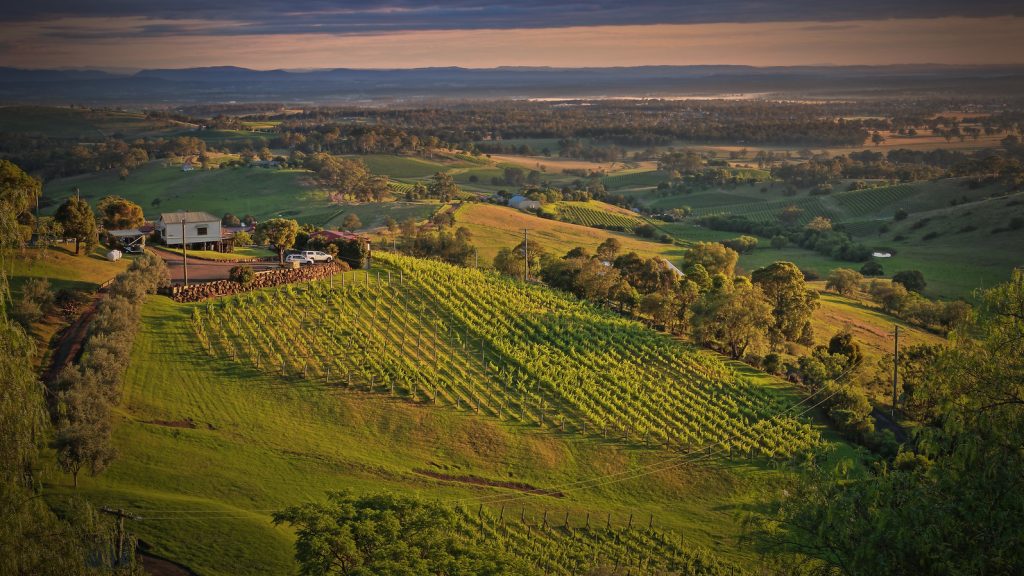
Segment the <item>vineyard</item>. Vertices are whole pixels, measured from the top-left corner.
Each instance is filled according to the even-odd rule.
[[[482,507],[475,510],[456,507],[459,535],[484,547],[497,547],[514,557],[521,559],[544,574],[577,574],[591,572],[602,568],[613,572],[656,573],[667,571],[674,573],[711,575],[741,574],[740,570],[719,560],[710,554],[685,548],[679,535],[659,530],[640,518],[630,518],[627,525],[613,525],[610,517],[595,517],[570,518],[569,514],[534,517],[523,516],[520,508],[509,505],[497,512]]]
[[[843,209],[848,217],[860,217],[868,215],[879,214],[884,212],[891,215],[901,201],[920,193],[920,189],[906,184],[891,185],[835,194],[832,197]]]
[[[404,195],[409,192],[414,188],[413,184],[391,179],[388,183],[390,189],[397,194]]]
[[[557,204],[558,219],[567,222],[596,228],[617,229],[629,230],[641,224],[641,220],[634,216],[591,207],[588,203],[580,202],[562,202]]]
[[[602,182],[606,188],[611,189],[639,187],[651,187],[656,186],[661,182],[667,180],[667,176],[665,172],[654,170],[649,171],[641,171],[609,176],[602,179]]]
[[[191,324],[199,342],[210,355],[243,363],[285,379],[302,379],[330,386],[388,394],[414,402],[481,414],[559,433],[588,435],[691,451],[714,446],[723,452],[784,458],[819,441],[812,427],[782,413],[791,405],[773,391],[743,380],[713,355],[690,348],[668,336],[553,290],[503,279],[492,273],[382,253],[373,272],[350,272],[327,280],[248,293],[193,305]]]
[[[776,221],[783,210],[790,206],[795,206],[804,211],[796,223],[805,224],[818,215],[835,220],[835,214],[826,207],[818,197],[804,197],[800,198],[778,200],[769,202],[752,202],[747,205],[725,206],[720,205],[695,208],[693,214],[697,217],[718,214],[730,214],[741,215],[751,220],[765,222]]]

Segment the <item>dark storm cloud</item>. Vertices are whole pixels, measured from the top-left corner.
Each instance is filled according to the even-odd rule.
[[[1024,4],[1018,0],[986,0],[971,2],[944,0],[871,0],[827,2],[816,0],[771,1],[759,0],[633,0],[585,0],[564,2],[531,0],[492,2],[478,0],[428,1],[424,0],[356,1],[297,0],[285,1],[254,0],[241,3],[180,0],[173,2],[141,2],[137,0],[38,0],[5,7],[0,14],[0,22],[42,22],[64,18],[91,17],[133,17],[160,20],[159,24],[141,25],[121,32],[127,36],[158,36],[200,34],[380,33],[407,30],[450,30],[534,28],[577,26],[647,24],[736,23],[787,21],[826,21],[955,16],[978,17],[1024,14]],[[50,31],[65,37],[88,36],[94,32],[78,31],[69,26]]]

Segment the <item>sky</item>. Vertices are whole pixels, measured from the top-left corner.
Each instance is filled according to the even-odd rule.
[[[847,0],[839,3],[822,0],[520,0],[512,2],[477,0],[421,0],[345,1],[311,0],[223,2],[204,0],[153,2],[146,0],[35,0],[6,6],[0,13],[0,66],[27,68],[91,68],[125,70],[233,65],[257,69],[464,67],[531,66],[578,67],[710,64],[740,64],[760,66],[942,63],[947,64],[1024,64],[1024,3],[1019,0]]]

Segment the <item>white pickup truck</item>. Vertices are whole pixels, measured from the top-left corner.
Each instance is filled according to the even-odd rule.
[[[303,251],[299,253],[305,258],[313,262],[327,262],[329,263],[333,261],[333,256],[324,252],[320,251]]]

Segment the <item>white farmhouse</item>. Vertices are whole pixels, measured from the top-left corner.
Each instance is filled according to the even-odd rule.
[[[182,246],[183,233],[187,249],[223,250],[225,246],[222,236],[221,219],[205,212],[180,212],[162,213],[155,227],[161,238],[167,246]]]

